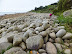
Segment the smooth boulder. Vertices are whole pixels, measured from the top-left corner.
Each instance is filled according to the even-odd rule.
[[[57,50],[55,46],[50,42],[47,42],[46,45],[46,50],[48,54],[57,54]]]
[[[70,32],[66,33],[66,35],[61,38],[63,39],[71,39],[72,37],[72,33],[68,33]]]
[[[14,47],[10,49],[3,53],[6,54],[15,54],[20,51],[24,51],[19,47]]]
[[[66,34],[66,30],[62,29],[60,29],[56,34],[57,37],[62,37]]]
[[[37,36],[33,36],[28,38],[26,41],[27,50],[28,49],[37,49],[41,48],[44,42],[42,36],[38,35]]]
[[[0,52],[1,54],[2,50],[6,50],[13,45],[11,44],[13,43],[3,42],[5,43],[0,43]]]

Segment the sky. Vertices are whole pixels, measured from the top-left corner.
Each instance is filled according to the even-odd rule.
[[[57,2],[59,0],[0,0],[0,12],[26,12],[31,10],[35,8],[35,7],[44,6]]]

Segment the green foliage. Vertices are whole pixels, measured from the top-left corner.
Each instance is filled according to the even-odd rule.
[[[42,6],[38,7],[40,8],[35,7],[35,10],[30,11],[32,12],[43,13],[52,13],[53,11],[57,6],[58,5],[49,5],[44,7]]]
[[[8,47],[7,50],[8,50],[14,46],[12,45]]]
[[[12,45],[10,46],[5,50],[2,50],[2,52],[0,54],[4,54],[5,51],[8,50],[14,46]]]
[[[4,54],[5,50],[2,50],[1,54]]]
[[[65,26],[65,28],[67,31],[68,32],[72,32],[72,15],[65,17],[63,15],[59,15],[61,16],[58,16],[57,20],[59,20],[54,22],[59,23],[61,23],[59,24]]]
[[[65,10],[63,11],[70,9],[70,8],[72,5],[72,0],[59,0],[58,5],[58,10]]]
[[[57,54],[65,54],[63,49],[62,53],[60,50],[59,52],[59,49],[57,49]]]

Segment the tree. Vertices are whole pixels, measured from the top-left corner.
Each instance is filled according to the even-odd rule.
[[[37,9],[37,7],[35,7],[35,12]]]
[[[43,6],[40,6],[39,8],[40,10],[43,9]]]

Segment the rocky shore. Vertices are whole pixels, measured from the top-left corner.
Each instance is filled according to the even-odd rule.
[[[54,19],[55,21],[57,17],[53,15],[50,20],[49,18],[49,14],[47,13],[28,13],[29,15],[16,18],[11,19],[13,18],[5,19],[0,21],[0,53],[2,53],[4,49],[4,52],[5,50],[4,54],[60,54],[58,53],[65,54],[72,54],[72,33],[66,31],[64,26],[60,26],[59,24],[55,23],[54,24]]]

